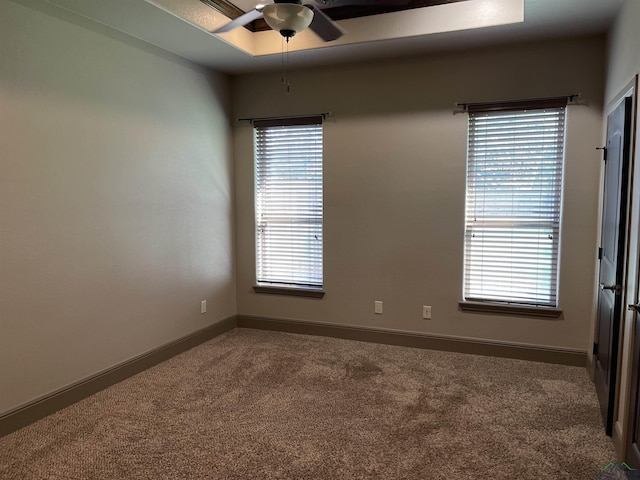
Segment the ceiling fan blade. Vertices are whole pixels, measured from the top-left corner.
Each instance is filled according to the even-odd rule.
[[[211,33],[222,33],[230,31],[237,27],[243,26],[248,24],[262,17],[262,8],[257,8],[243,14],[226,24]]]
[[[405,9],[425,7],[458,2],[466,0],[314,0],[315,2],[324,7],[329,8],[337,7],[360,6],[375,8],[390,7],[396,7],[399,9]]]
[[[335,40],[343,35],[344,31],[332,20],[318,8],[311,5],[304,5],[313,10],[314,14],[313,19],[309,27],[316,34],[325,41],[330,41]]]

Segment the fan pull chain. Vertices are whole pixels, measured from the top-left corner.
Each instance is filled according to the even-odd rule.
[[[283,36],[281,40],[281,53],[282,83],[285,87],[287,93],[291,92],[289,77],[288,79],[289,63],[289,37],[285,37]],[[284,42],[286,38],[286,51]]]
[[[290,93],[289,69],[289,43],[290,37],[286,37],[286,78],[287,76],[286,91],[288,93]]]
[[[285,60],[284,37],[281,37],[281,68],[282,74],[281,83],[286,86],[286,81],[285,74],[286,76],[285,67]]]

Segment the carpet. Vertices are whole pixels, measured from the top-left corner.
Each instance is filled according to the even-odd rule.
[[[0,439],[0,478],[4,480],[229,479],[510,479],[591,479],[595,471],[616,458],[611,441],[604,433],[594,389],[584,368],[366,343],[346,340],[238,328]]]

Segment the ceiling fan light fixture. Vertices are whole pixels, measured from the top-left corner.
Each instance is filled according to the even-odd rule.
[[[262,13],[266,22],[272,29],[281,33],[284,37],[289,38],[293,36],[297,33],[309,27],[313,18],[314,13],[311,9],[303,5],[291,3],[276,3],[268,5],[263,8]]]

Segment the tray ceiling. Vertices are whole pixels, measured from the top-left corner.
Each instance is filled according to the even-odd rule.
[[[335,42],[320,42],[311,31],[300,32],[290,43],[292,65],[299,67],[385,58],[456,49],[464,49],[529,40],[604,33],[620,10],[623,0],[463,0],[443,4],[338,21],[347,34]],[[250,32],[242,27],[218,36],[211,32],[230,21],[230,17],[198,0],[62,0],[44,0],[39,4],[31,0],[12,0],[48,9],[56,8],[60,15],[69,17],[70,21],[78,22],[83,16],[89,29],[94,21],[102,24],[201,65],[231,74],[280,68],[282,43],[278,33],[271,31]],[[261,0],[232,0],[238,3],[245,1],[257,3]]]

